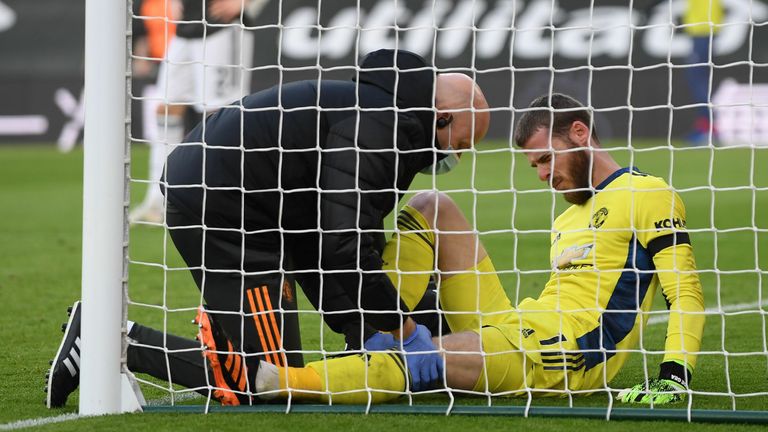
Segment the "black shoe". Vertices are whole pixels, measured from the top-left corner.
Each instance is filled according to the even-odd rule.
[[[69,321],[61,326],[64,333],[62,341],[54,358],[51,363],[51,367],[46,377],[46,407],[51,408],[63,407],[66,403],[68,396],[77,389],[79,383],[80,361],[80,350],[81,302],[77,300],[69,310]]]

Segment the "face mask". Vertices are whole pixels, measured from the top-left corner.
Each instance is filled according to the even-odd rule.
[[[430,174],[441,175],[450,172],[459,162],[459,158],[457,154],[453,152],[451,152],[453,149],[450,143],[451,141],[451,128],[449,125],[448,134],[448,146],[446,150],[450,152],[443,158],[435,163],[424,168],[420,172],[424,174]],[[436,136],[434,140],[438,140]]]
[[[433,174],[438,175],[447,173],[451,171],[459,162],[459,158],[456,153],[449,153],[442,159],[433,164],[426,167],[419,172],[426,174]],[[447,151],[453,150],[451,145],[449,144]]]

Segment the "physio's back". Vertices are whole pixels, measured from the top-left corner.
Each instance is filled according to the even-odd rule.
[[[267,220],[259,220],[259,224],[276,224],[280,191],[317,188],[320,149],[325,149],[330,130],[342,123],[348,123],[347,131],[355,126],[361,113],[359,107],[380,107],[393,105],[392,95],[377,87],[352,81],[323,81],[309,80],[290,83],[257,92],[209,116],[186,137],[185,142],[169,155],[165,178],[170,185],[204,185],[208,188],[206,199],[208,209],[224,209],[231,214],[240,214],[241,193],[246,192],[246,213],[252,214],[247,207],[252,206],[258,207],[259,219],[268,214]],[[184,206],[198,214],[202,214],[203,186],[172,189],[168,199]],[[283,195],[283,209],[293,209],[299,207],[311,210],[316,208],[317,192],[296,192]],[[354,132],[351,133],[349,145],[354,147]]]

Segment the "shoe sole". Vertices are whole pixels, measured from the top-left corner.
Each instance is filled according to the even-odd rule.
[[[207,313],[200,307],[194,322],[199,325],[198,337],[201,343],[203,343],[206,347],[203,354],[208,361],[212,371],[213,371],[215,384],[220,389],[214,390],[214,394],[218,397],[222,405],[241,405],[237,396],[231,389],[224,378],[223,372],[223,368],[216,352],[218,351],[213,334],[211,323]]]
[[[69,316],[66,326],[63,338],[59,346],[50,368],[48,377],[46,401],[46,407],[50,409],[54,407],[51,406],[51,400],[52,386],[50,381],[53,377],[54,370],[58,362],[59,362],[62,350],[67,340],[72,327],[72,323],[81,306],[81,301],[77,300],[72,307],[72,311]]]

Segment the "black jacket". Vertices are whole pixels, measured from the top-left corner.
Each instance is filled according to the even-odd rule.
[[[406,51],[379,50],[364,57],[357,77],[349,81],[299,81],[278,86],[247,96],[239,103],[223,108],[193,130],[169,157],[166,169],[169,201],[186,213],[202,216],[204,198],[206,226],[243,228],[253,233],[249,242],[265,252],[262,269],[300,270],[294,275],[314,306],[327,313],[323,316],[333,331],[347,333],[349,342],[360,341],[360,319],[380,330],[392,330],[400,326],[398,308],[407,311],[387,276],[382,272],[383,218],[394,209],[416,174],[435,160],[435,138],[433,102],[434,72],[421,57]],[[365,311],[387,311],[391,313],[361,313]],[[365,337],[374,330],[366,326]],[[201,184],[206,186],[205,198]]]

